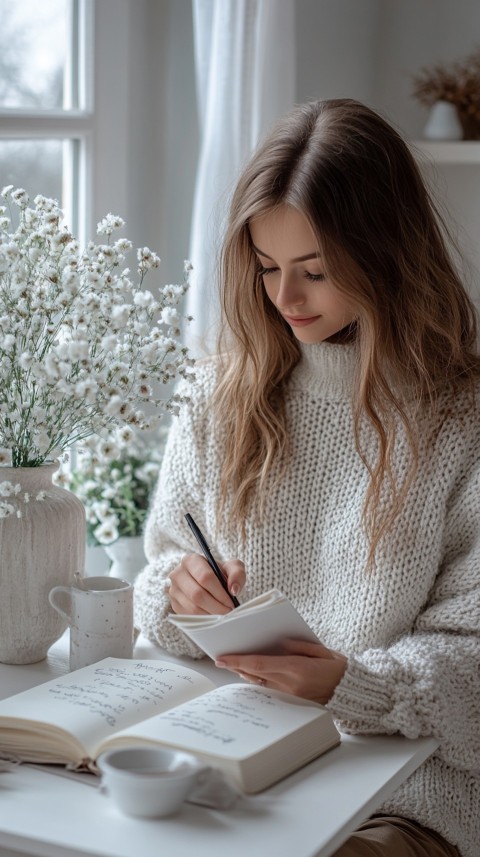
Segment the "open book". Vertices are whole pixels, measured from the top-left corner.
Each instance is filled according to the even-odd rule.
[[[282,642],[287,638],[319,643],[318,638],[284,594],[276,589],[272,589],[224,615],[192,615],[174,614],[169,617],[169,621],[184,632],[197,646],[213,659],[227,654],[272,653],[280,651]]]
[[[158,745],[190,752],[208,765],[221,769],[242,792],[255,793],[271,785],[339,743],[340,737],[328,710],[313,702],[258,686],[236,683],[217,687],[203,675],[180,664],[166,661],[107,658],[101,661],[0,701],[0,755],[13,756],[23,761],[91,767],[101,753],[112,747]]]

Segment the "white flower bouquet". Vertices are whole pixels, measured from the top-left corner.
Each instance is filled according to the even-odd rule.
[[[165,436],[157,438],[155,444],[142,443],[132,432],[128,445],[117,446],[111,441],[96,443],[92,439],[78,453],[73,467],[65,467],[54,478],[55,484],[60,484],[72,491],[82,502],[86,510],[87,542],[90,546],[103,546],[111,544],[121,537],[142,536],[152,493],[157,481],[162,458],[162,450]],[[124,435],[128,432],[128,428],[123,430]]]
[[[152,429],[166,412],[177,412],[182,400],[176,393],[162,398],[156,391],[179,375],[193,379],[193,361],[180,342],[179,303],[188,286],[189,263],[185,263],[184,283],[160,287],[156,296],[142,286],[147,273],[161,264],[158,256],[146,247],[137,251],[137,280],[134,284],[125,260],[133,245],[126,238],[112,239],[113,232],[125,225],[121,218],[108,214],[98,225],[97,234],[105,237],[104,243],[89,242],[83,250],[63,222],[63,216],[56,201],[38,195],[30,208],[28,194],[9,185],[1,193],[7,204],[0,206],[0,448],[0,462],[15,467],[35,467],[56,456],[73,444],[93,436],[106,438],[120,428]],[[14,229],[10,207],[12,203],[18,208],[18,225]]]

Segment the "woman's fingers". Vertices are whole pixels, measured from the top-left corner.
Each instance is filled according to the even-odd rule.
[[[227,579],[229,592],[236,597],[241,592],[245,585],[246,581],[246,576],[244,563],[239,560],[235,559],[224,562],[220,565]]]
[[[303,655],[310,657],[320,657],[328,659],[334,659],[336,653],[319,642],[316,643],[292,639],[287,639],[282,642],[282,649],[284,653]]]
[[[216,661],[216,665],[234,671],[246,680],[325,704],[332,696],[345,671],[347,664],[347,658],[326,648],[320,644],[301,643],[297,641],[289,641],[291,648],[301,648],[299,654],[265,655],[224,655]]]
[[[183,555],[179,564],[169,575],[170,582],[169,595],[172,608],[176,613],[184,613],[188,615],[201,614],[223,614],[229,612],[233,605],[230,597],[217,578],[204,557],[198,554]]]

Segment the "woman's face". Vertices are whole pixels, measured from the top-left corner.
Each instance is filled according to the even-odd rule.
[[[290,326],[297,339],[304,343],[318,343],[329,339],[353,322],[356,312],[353,303],[340,292],[326,275],[313,231],[304,215],[292,207],[286,206],[253,220],[250,225],[250,234],[259,263],[267,296]]]

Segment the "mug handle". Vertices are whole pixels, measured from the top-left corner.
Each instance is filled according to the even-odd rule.
[[[48,595],[49,601],[52,606],[66,621],[70,625],[72,621],[71,614],[67,613],[56,601],[57,595],[64,594],[68,595],[71,606],[72,591],[72,587],[60,586],[54,586],[50,591]]]

